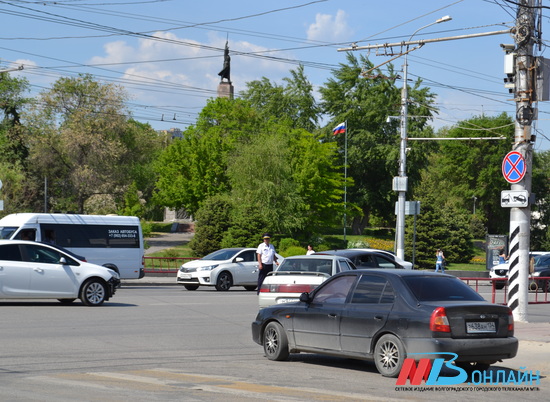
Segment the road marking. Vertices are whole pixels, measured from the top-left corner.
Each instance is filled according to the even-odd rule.
[[[50,376],[33,377],[33,379],[67,386],[80,387],[88,387],[106,390],[115,388],[135,391],[160,392],[195,392],[231,395],[236,397],[285,401],[303,400],[318,401],[370,401],[379,400],[379,398],[362,394],[331,391],[300,387],[286,387],[262,384],[244,381],[231,377],[205,375],[181,372],[176,370],[164,369],[146,369],[116,372],[63,373]]]

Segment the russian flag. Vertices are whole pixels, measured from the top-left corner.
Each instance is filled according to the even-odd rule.
[[[334,128],[333,129],[333,135],[341,134],[346,132],[346,124],[347,123],[343,122],[339,124]]]

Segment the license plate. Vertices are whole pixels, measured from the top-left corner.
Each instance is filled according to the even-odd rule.
[[[278,299],[277,302],[278,304],[285,303],[295,302],[299,300],[297,299],[288,299],[284,298],[286,299]]]
[[[179,276],[181,277],[179,278],[184,279],[190,279],[192,278],[191,274],[183,274]]]
[[[491,321],[487,321],[489,322],[467,322],[466,325],[466,332],[469,333],[495,333],[496,331],[496,327],[495,322]]]

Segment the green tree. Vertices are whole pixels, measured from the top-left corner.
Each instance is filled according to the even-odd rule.
[[[203,205],[197,212],[195,218],[195,235],[188,245],[192,250],[194,255],[198,257],[202,257],[212,252],[221,248],[223,237],[230,226],[230,215],[232,207],[232,203],[226,195],[216,195],[205,200]]]
[[[183,133],[183,138],[175,141],[171,144],[161,153],[155,166],[158,177],[156,184],[155,203],[177,209],[184,208],[193,215],[200,207],[202,202],[209,197],[218,194],[228,192],[230,187],[227,171],[228,160],[231,152],[247,142],[249,138],[261,132],[262,121],[254,109],[245,101],[220,98],[210,101],[200,114],[196,125],[189,128]]]
[[[438,151],[432,154],[429,167],[422,181],[422,187],[429,185],[433,189],[436,203],[440,205],[453,203],[456,208],[461,209],[465,212],[473,213],[474,196],[476,204],[476,213],[483,217],[482,221],[486,222],[488,232],[492,234],[504,234],[508,232],[509,221],[508,210],[500,207],[500,192],[508,186],[501,173],[502,159],[509,151],[513,136],[514,124],[511,118],[505,113],[495,117],[480,116],[463,121],[452,127],[440,131],[438,135],[442,137],[463,138],[465,140],[458,140],[440,141]],[[479,137],[495,137],[502,136],[506,140],[467,140],[472,136]]]
[[[321,113],[320,108],[315,99],[312,85],[307,78],[305,74],[304,68],[301,64],[297,69],[290,71],[291,77],[284,77],[284,85],[278,85],[271,82],[268,78],[264,77],[260,80],[253,81],[246,83],[247,89],[241,92],[241,97],[249,101],[253,107],[269,119],[289,121],[294,127],[299,127],[311,132],[317,129]]]
[[[435,252],[440,247],[444,252],[447,263],[468,263],[473,256],[472,237],[469,227],[468,214],[451,203],[439,205],[430,190],[425,190],[419,197],[421,204],[421,214],[417,216],[416,227],[415,256],[415,265],[429,269],[435,267]],[[407,217],[406,234],[406,259],[412,259],[414,230],[413,217]]]
[[[538,250],[550,250],[550,158],[550,151],[534,152],[533,165],[532,192],[536,194],[536,201],[532,208],[533,214],[531,222],[531,249],[535,251]]]
[[[32,163],[32,173],[41,179],[47,176],[49,185],[50,204],[52,209],[85,212],[85,203],[91,197],[105,196],[112,197],[114,203],[123,203],[127,188],[134,181],[140,185],[145,185],[138,175],[151,170],[147,168],[156,149],[160,148],[160,142],[150,127],[141,126],[127,118],[128,113],[125,103],[128,98],[127,94],[121,87],[96,81],[89,75],[82,75],[76,78],[61,78],[54,83],[51,89],[42,93],[34,108],[28,116],[30,137],[30,159]],[[149,187],[155,181],[149,178]],[[116,210],[118,205],[113,205],[112,209]]]
[[[0,73],[0,109],[3,113],[3,117],[0,123],[0,156],[1,160],[6,161],[12,164],[19,164],[26,166],[28,154],[28,150],[24,135],[24,131],[21,122],[21,115],[27,105],[31,102],[30,98],[25,97],[25,93],[29,91],[29,82],[25,79],[13,78],[7,73]]]
[[[364,56],[357,58],[351,53],[347,57],[348,64],[341,64],[339,68],[320,90],[323,101],[321,106],[333,119],[328,129],[343,121],[347,122],[348,173],[353,179],[356,185],[348,192],[348,199],[361,208],[362,214],[353,219],[353,234],[360,234],[369,222],[372,213],[389,221],[394,221],[393,208],[396,196],[392,189],[392,177],[397,176],[399,153],[399,138],[398,123],[393,120],[387,123],[388,116],[399,115],[401,90],[395,86],[396,74],[393,70],[393,66],[389,64],[387,76],[378,69],[363,77],[362,71],[373,67],[372,63]],[[409,116],[418,116],[409,120],[408,136],[428,136],[432,135],[427,123],[432,113],[435,95],[417,81],[409,90]],[[421,168],[426,164],[429,144],[410,142],[411,151],[407,156],[407,164],[409,181],[413,186],[419,182]],[[336,140],[340,149],[344,149],[345,136],[327,134],[327,138]]]

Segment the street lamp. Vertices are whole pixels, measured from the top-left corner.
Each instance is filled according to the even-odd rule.
[[[406,166],[407,132],[408,108],[407,73],[407,52],[405,52],[403,70],[403,83],[401,105],[401,131],[400,154],[398,177],[394,177],[393,186],[393,190],[398,192],[398,207],[396,225],[396,256],[404,260],[405,238],[405,215],[406,193],[408,185],[407,181]],[[410,37],[408,43],[412,40],[413,36],[421,30],[436,24],[449,21],[453,18],[449,16],[445,16],[437,20],[416,30]]]

